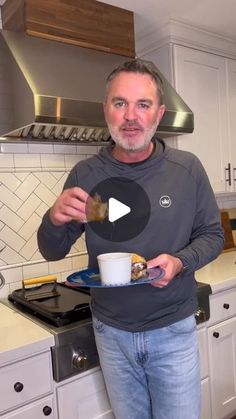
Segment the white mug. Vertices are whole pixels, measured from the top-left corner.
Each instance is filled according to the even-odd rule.
[[[123,285],[129,283],[131,280],[131,254],[122,252],[114,252],[112,253],[108,253],[102,254],[97,256],[98,264],[101,278],[101,282],[106,285]]]

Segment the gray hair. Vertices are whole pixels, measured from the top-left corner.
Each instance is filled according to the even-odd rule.
[[[133,73],[146,74],[150,75],[152,79],[156,85],[157,89],[157,94],[159,102],[159,106],[163,104],[163,94],[164,96],[163,87],[163,82],[157,68],[153,62],[139,59],[135,59],[130,61],[125,62],[121,65],[117,66],[108,76],[106,80],[106,94],[108,93],[111,81],[122,72],[129,73]]]

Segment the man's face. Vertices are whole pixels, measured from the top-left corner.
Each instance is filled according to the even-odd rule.
[[[107,124],[112,137],[116,144],[124,150],[129,151],[140,151],[145,150],[148,146],[164,113],[165,109],[164,105],[159,105],[157,93],[157,87],[149,74],[130,73],[122,72],[111,81],[108,93],[104,107],[104,111]]]

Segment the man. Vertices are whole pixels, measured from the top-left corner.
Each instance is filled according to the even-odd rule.
[[[97,255],[105,252],[120,251],[139,253],[147,259],[149,267],[159,266],[165,270],[164,278],[151,284],[128,287],[91,289],[94,329],[100,361],[113,411],[117,419],[200,419],[200,386],[198,350],[194,312],[196,305],[196,287],[194,272],[218,256],[223,246],[223,234],[220,224],[219,213],[211,187],[202,165],[196,157],[189,153],[169,148],[163,141],[155,137],[156,129],[165,111],[162,96],[162,84],[156,68],[152,63],[139,60],[134,60],[123,64],[108,76],[104,111],[107,123],[114,144],[102,150],[98,155],[79,163],[72,169],[62,193],[45,216],[38,232],[39,247],[45,259],[52,260],[63,258],[69,251],[73,243],[85,229],[90,268],[97,266]],[[147,225],[139,235],[120,243],[97,236],[86,221],[86,204],[91,190],[101,181],[108,178],[115,179],[121,176],[138,183],[148,194],[151,210]]]

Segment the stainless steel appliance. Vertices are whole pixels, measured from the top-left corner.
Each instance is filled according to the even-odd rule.
[[[4,132],[0,133],[7,141],[29,141],[63,143],[81,143],[96,144],[106,142],[110,140],[103,113],[103,104],[105,89],[105,79],[114,67],[126,61],[126,57],[86,49],[80,47],[28,36],[22,33],[3,30],[0,34],[1,47],[5,49],[7,60],[9,82],[12,87],[12,100],[11,107],[12,121]],[[164,76],[160,73],[163,82],[164,100],[166,107],[166,111],[161,121],[157,132],[163,137],[193,132],[193,113]]]
[[[15,308],[22,312],[46,329],[54,335],[55,346],[51,349],[54,381],[58,382],[89,369],[99,365],[99,363],[93,331],[90,307],[90,296],[89,289],[77,290],[60,283],[57,284],[57,295],[53,297],[52,290],[53,285],[48,283],[35,287],[26,289],[22,288],[14,291],[8,296],[8,300],[13,304]],[[31,297],[34,292],[35,298]]]
[[[89,369],[99,365],[99,361],[93,332],[90,308],[90,293],[89,288],[79,288],[73,289],[64,284],[57,284],[58,296],[49,295],[43,298],[39,297],[41,293],[50,294],[51,288],[51,284],[44,284],[39,287],[34,287],[30,289],[28,294],[37,292],[36,299],[27,299],[27,294],[23,288],[13,291],[8,297],[9,303],[46,329],[54,335],[55,346],[51,349],[54,380],[58,382]],[[210,315],[209,302],[209,296],[211,293],[211,288],[209,284],[197,283],[197,289],[198,307],[195,314],[197,324],[202,323],[209,319]]]

